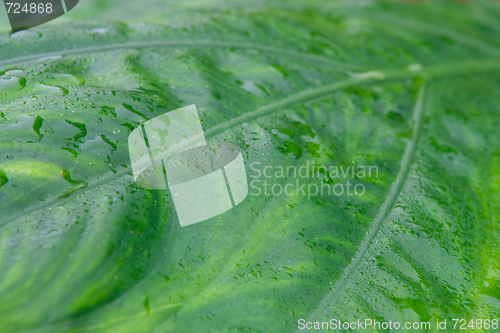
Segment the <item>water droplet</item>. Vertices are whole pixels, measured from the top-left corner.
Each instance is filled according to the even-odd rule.
[[[144,302],[143,300],[143,305],[146,311],[147,315],[149,315],[150,311],[149,301],[148,297],[145,297]]]
[[[23,78],[10,77],[12,78],[6,79],[0,79],[0,91],[4,93],[7,91],[18,90],[20,90],[25,87],[27,81]]]
[[[1,187],[8,182],[8,179],[6,173],[4,171],[0,170],[0,187]]]
[[[42,36],[40,33],[36,33],[32,31],[24,30],[20,31],[18,31],[11,34],[10,36],[12,39],[21,41],[22,40],[31,40],[40,38]]]
[[[43,124],[44,119],[39,116],[36,116],[32,127],[33,131],[39,136],[39,140],[41,140],[44,136],[45,135],[41,134],[40,130]]]
[[[53,77],[57,79],[57,83],[61,85],[69,84],[70,85],[81,85],[85,84],[85,80],[81,77],[69,74],[55,73],[54,72]]]
[[[19,69],[10,69],[2,73],[0,73],[3,76],[13,76],[18,75],[24,72],[23,70]]]
[[[259,86],[252,81],[245,81],[241,86],[241,88],[255,95],[260,96],[265,96],[265,91],[263,91],[260,87],[262,86]]]
[[[104,34],[108,32],[108,29],[106,28],[95,28],[91,30],[90,29],[90,33],[95,34]]]
[[[385,74],[381,72],[377,71],[369,71],[371,72],[359,73],[353,73],[352,72],[351,77],[358,79],[369,79],[371,78],[376,79],[383,79],[385,78]]]
[[[423,66],[421,64],[415,63],[417,64],[412,64],[408,66],[408,70],[413,71],[419,71],[423,69]]]
[[[34,92],[41,93],[54,96],[64,96],[68,94],[68,89],[62,87],[46,85],[42,83],[37,83],[34,88]]]
[[[89,184],[87,182],[74,180],[72,179],[69,171],[65,170],[63,170],[62,175],[63,179],[65,180],[73,186],[57,198],[61,198],[66,197],[79,190],[86,188]]]
[[[35,61],[40,61],[53,60],[62,59],[62,55],[49,55],[51,56],[47,56],[36,59]]]

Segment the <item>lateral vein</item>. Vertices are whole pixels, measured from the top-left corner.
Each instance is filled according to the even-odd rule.
[[[413,126],[413,135],[412,140],[408,142],[404,152],[399,173],[391,187],[389,193],[376,216],[374,222],[371,227],[363,242],[353,260],[346,270],[344,274],[333,289],[326,296],[318,306],[310,318],[318,318],[320,310],[333,302],[342,291],[349,281],[354,275],[372,244],[383,223],[387,218],[390,211],[394,205],[407,179],[412,162],[416,152],[421,130],[421,126],[423,115],[423,106],[425,91],[425,83],[420,89],[414,109],[413,114],[414,125]]]

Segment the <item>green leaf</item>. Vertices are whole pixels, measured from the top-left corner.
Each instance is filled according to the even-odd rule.
[[[494,319],[500,317],[499,217],[500,191],[500,46],[499,5],[491,1],[404,3],[385,1],[281,2],[171,2],[106,1],[89,0],[80,4],[63,19],[29,31],[0,35],[0,332],[300,332],[299,319],[312,322],[337,319],[343,322],[372,319],[382,322],[430,322],[435,332],[436,321],[459,319]],[[146,120],[190,104],[196,104],[208,142],[227,141],[238,145],[243,153],[250,187],[248,196],[240,205],[214,218],[181,229],[169,191],[137,188],[130,168],[127,139],[130,132]],[[364,189],[363,193],[325,191],[348,183]],[[273,194],[289,185],[293,194]]]

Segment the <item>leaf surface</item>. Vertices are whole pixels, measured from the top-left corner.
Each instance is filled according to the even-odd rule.
[[[500,308],[498,230],[500,170],[499,97],[500,81],[500,25],[496,20],[500,7],[489,0],[462,4],[435,2],[414,4],[370,1],[231,3],[227,2],[152,2],[153,12],[136,1],[113,2],[106,8],[98,1],[88,1],[69,21],[0,37],[0,332],[290,332],[296,330],[298,320],[317,321],[370,319],[405,322],[499,317]],[[227,141],[238,145],[243,153],[250,187],[247,199],[232,210],[204,222],[180,228],[170,191],[141,189],[134,184],[126,140],[130,132],[146,120],[190,104],[196,104],[208,142]],[[363,195],[326,193],[319,190],[349,182],[365,189]],[[358,171],[333,177],[329,173],[333,169]],[[359,167],[373,168],[372,176],[359,176]],[[299,171],[282,178],[280,167]],[[290,184],[293,194],[273,194]]]

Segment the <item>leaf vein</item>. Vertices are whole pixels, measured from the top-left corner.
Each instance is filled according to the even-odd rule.
[[[423,105],[425,93],[425,85],[423,85],[419,92],[413,113],[414,122],[413,131],[413,138],[408,143],[405,149],[401,163],[400,171],[391,187],[389,192],[365,238],[353,260],[346,270],[344,274],[335,286],[320,303],[310,318],[318,319],[320,309],[327,306],[336,299],[360,266],[364,258],[371,246],[383,223],[387,218],[389,213],[396,201],[406,182],[412,162],[416,152],[421,131],[421,126],[423,115]]]
[[[208,40],[188,41],[171,40],[169,41],[156,41],[134,42],[115,44],[65,50],[27,55],[8,59],[0,60],[0,66],[16,63],[61,56],[80,55],[84,54],[111,51],[123,49],[140,48],[165,47],[210,47],[231,48],[252,49],[259,50],[284,56],[317,62],[342,67],[354,68],[355,66],[332,60],[319,56],[297,52],[290,50],[281,50],[266,46],[250,44],[244,44],[225,42],[212,41]]]

